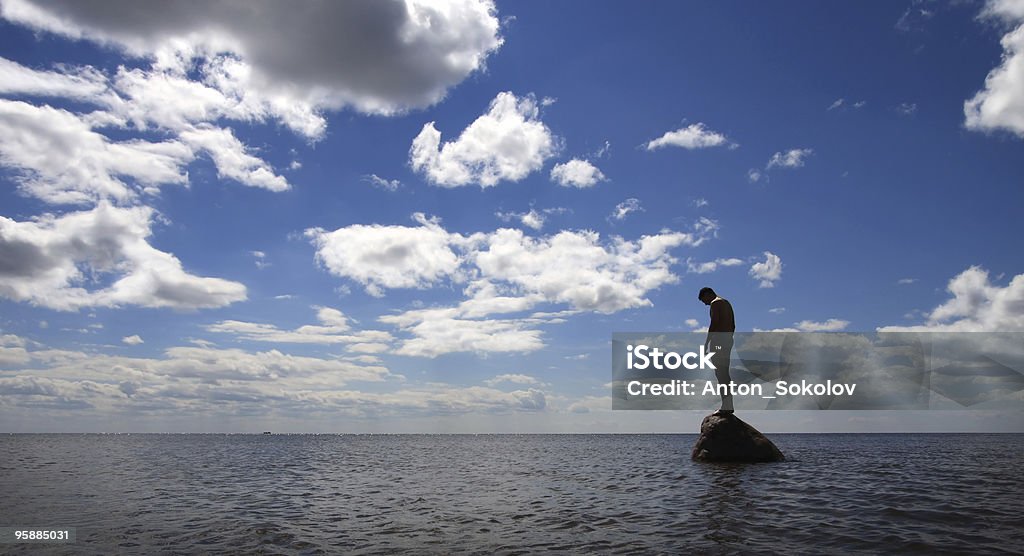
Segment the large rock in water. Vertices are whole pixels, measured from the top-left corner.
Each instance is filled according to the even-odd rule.
[[[712,414],[704,418],[700,429],[701,433],[692,453],[692,460],[707,462],[770,462],[783,461],[784,457],[780,450],[759,431],[733,414],[723,415]]]

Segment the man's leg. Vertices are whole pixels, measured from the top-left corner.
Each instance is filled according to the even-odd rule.
[[[734,411],[733,400],[732,394],[728,390],[728,386],[731,381],[729,370],[731,359],[731,346],[726,347],[724,346],[715,356],[712,361],[716,368],[715,373],[719,385],[725,385],[726,390],[720,390],[722,399],[721,410],[730,412]]]

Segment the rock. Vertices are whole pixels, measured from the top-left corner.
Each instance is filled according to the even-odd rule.
[[[727,415],[709,415],[702,421],[699,438],[693,449],[692,459],[696,461],[709,462],[775,462],[784,460],[784,456],[778,448],[759,431],[733,414]]]

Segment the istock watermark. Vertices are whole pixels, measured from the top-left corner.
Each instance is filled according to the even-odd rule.
[[[651,348],[642,344],[637,346],[627,345],[627,369],[645,370],[649,368],[660,370],[666,369],[673,370],[677,369],[681,366],[686,369],[717,369],[710,359],[717,354],[712,351],[706,351],[705,346],[701,345],[698,352],[688,352],[682,355],[673,351],[662,352],[658,347]]]
[[[613,409],[710,409],[718,406],[724,392],[732,396],[738,409],[874,410],[983,408],[988,409],[1024,409],[1024,333],[931,333],[909,332],[826,333],[772,332],[737,333],[724,340],[705,343],[706,333],[614,333],[612,340],[612,383]]]

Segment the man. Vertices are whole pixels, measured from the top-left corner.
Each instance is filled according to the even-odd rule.
[[[735,330],[735,320],[732,306],[727,300],[717,295],[711,287],[704,287],[699,291],[698,299],[706,305],[710,306],[710,316],[711,320],[705,344],[705,351],[715,351],[715,356],[710,359],[715,367],[716,379],[720,385],[726,385],[725,389],[720,389],[722,400],[721,408],[713,415],[725,415],[734,413],[734,409],[732,396],[728,389],[731,382],[729,373],[730,357],[733,344],[733,334]]]

